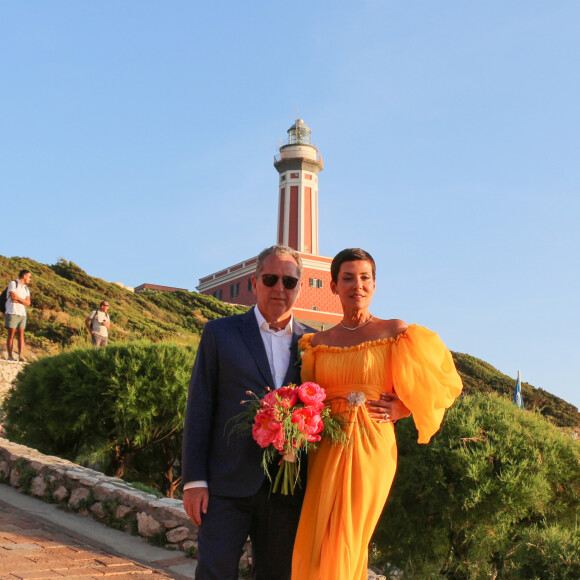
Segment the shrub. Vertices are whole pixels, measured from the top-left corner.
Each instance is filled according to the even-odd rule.
[[[41,359],[27,365],[17,378],[3,405],[12,440],[31,446],[41,451],[99,468],[107,474],[130,479],[160,488],[163,493],[171,497],[180,482],[179,461],[188,382],[195,355],[194,349],[165,343],[157,344],[139,342],[102,349],[81,349]]]
[[[494,395],[461,398],[448,413],[441,430],[426,447],[418,445],[416,431],[410,419],[397,424],[399,465],[392,491],[374,536],[374,552],[382,563],[396,566],[411,578],[445,577],[457,579],[498,577],[505,578],[577,578],[568,564],[578,560],[578,510],[580,506],[580,446],[551,425],[538,414],[522,411],[513,404]]]

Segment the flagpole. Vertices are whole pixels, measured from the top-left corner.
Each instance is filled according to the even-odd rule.
[[[518,369],[516,384],[513,399],[513,401],[519,408],[524,409],[524,405],[523,398],[521,390],[521,373]]]

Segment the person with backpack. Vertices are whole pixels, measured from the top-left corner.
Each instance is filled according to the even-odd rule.
[[[93,310],[86,319],[85,322],[87,328],[91,336],[92,343],[95,348],[103,347],[107,346],[108,340],[108,334],[110,327],[110,318],[108,314],[109,305],[107,301],[102,301],[100,304],[99,310]]]
[[[16,331],[18,331],[18,343],[19,361],[24,363],[24,350],[25,346],[24,333],[26,325],[27,317],[26,307],[30,306],[31,302],[31,297],[28,285],[31,280],[31,271],[24,269],[19,272],[18,279],[10,282],[6,291],[5,320],[5,326],[8,332],[7,343],[8,361],[13,362],[17,362],[13,355],[13,344]]]

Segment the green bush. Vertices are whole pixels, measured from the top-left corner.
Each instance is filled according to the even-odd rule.
[[[19,375],[3,405],[10,439],[33,447],[41,451],[98,468],[107,474],[155,486],[171,498],[180,482],[179,460],[188,383],[195,356],[195,349],[166,343],[156,344],[138,342],[101,349],[81,349],[41,359],[27,365]]]
[[[376,560],[386,566],[396,566],[409,578],[429,578],[444,577],[457,579],[500,578],[578,578],[579,546],[578,534],[580,499],[580,445],[551,425],[538,414],[522,411],[513,404],[494,395],[474,395],[459,400],[448,412],[441,430],[427,446],[416,444],[417,433],[410,419],[397,424],[399,463],[393,488],[373,539],[373,552]]]

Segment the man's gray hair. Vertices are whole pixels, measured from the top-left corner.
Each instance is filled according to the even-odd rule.
[[[279,257],[286,256],[290,256],[296,261],[298,273],[298,277],[300,278],[302,273],[303,267],[302,261],[298,252],[287,246],[275,245],[265,249],[259,254],[256,269],[256,276],[258,277],[264,269],[264,262],[267,257],[273,255]]]

